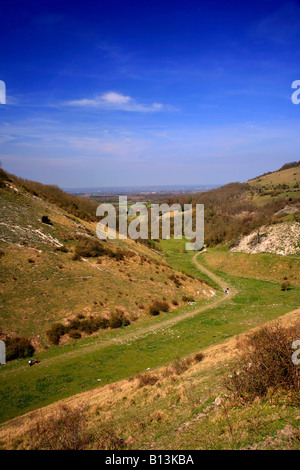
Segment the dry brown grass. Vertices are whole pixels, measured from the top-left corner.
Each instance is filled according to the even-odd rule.
[[[110,429],[102,425],[90,430],[88,426],[88,408],[86,404],[81,404],[75,407],[71,407],[66,405],[61,405],[56,412],[42,420],[40,420],[30,429],[28,448],[32,450],[86,450],[90,449],[99,450],[119,450],[125,448],[125,443],[123,439],[119,437]]]

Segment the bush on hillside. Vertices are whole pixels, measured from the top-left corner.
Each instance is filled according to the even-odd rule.
[[[290,283],[287,281],[283,281],[285,282],[282,282],[281,286],[281,290],[284,291],[286,291],[290,289],[291,287]]]
[[[60,341],[61,336],[62,336],[67,332],[66,330],[66,326],[60,323],[54,323],[50,328],[50,329],[46,331],[46,335],[50,343],[54,345],[58,345]]]
[[[17,337],[15,338],[8,338],[5,343],[6,343],[6,360],[8,361],[32,356],[34,354],[35,350],[34,346],[31,343],[27,338],[21,337]]]
[[[123,326],[128,326],[130,323],[129,319],[125,317],[124,312],[123,312],[120,310],[115,310],[111,315],[109,321],[109,327],[114,329],[116,328],[120,328]]]
[[[106,250],[102,245],[102,244],[95,240],[85,240],[87,241],[83,241],[76,246],[75,251],[75,255],[79,257],[86,257],[84,258],[103,256],[101,255],[105,254]]]
[[[159,380],[159,379],[156,375],[148,373],[145,373],[137,375],[138,383],[138,387],[143,387],[148,385],[152,386],[156,384]]]
[[[65,210],[69,213],[84,220],[93,221],[97,221],[96,212],[99,203],[88,198],[79,197],[65,192],[55,185],[47,185],[13,176],[12,175],[13,180],[19,185],[23,187],[26,191],[34,195],[50,202]]]
[[[188,295],[183,295],[182,297],[182,301],[187,302],[195,302],[195,300],[192,296]]]
[[[238,397],[246,401],[252,401],[257,397],[265,397],[269,390],[282,390],[299,393],[300,381],[300,365],[295,365],[292,361],[292,353],[293,355],[292,343],[300,338],[300,326],[285,328],[278,323],[273,326],[264,327],[248,339],[248,343],[244,347],[245,350],[239,360],[234,365],[229,376],[225,382],[227,389],[231,391]]]
[[[107,256],[116,260],[117,261],[122,261],[125,257],[130,257],[134,256],[131,251],[126,252],[119,249],[115,252],[109,248],[104,247],[103,244],[96,240],[90,239],[85,240],[81,240],[79,244],[76,246],[74,255],[73,256],[73,260],[78,260],[82,257],[86,258],[93,257]]]
[[[54,345],[58,345],[62,336],[67,335],[73,339],[79,339],[83,333],[90,335],[102,329],[112,328],[114,329],[129,325],[130,321],[121,310],[116,309],[111,315],[112,316],[108,319],[101,315],[97,316],[84,317],[84,315],[80,314],[69,320],[67,324],[63,324],[58,322],[53,324],[46,332],[46,335],[50,343]]]
[[[161,300],[163,301],[157,300],[155,300],[149,308],[149,313],[154,316],[159,315],[161,311],[162,312],[168,312],[170,309],[170,307],[167,301]]]

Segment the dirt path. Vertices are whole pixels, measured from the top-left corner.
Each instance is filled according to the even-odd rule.
[[[192,260],[196,267],[205,274],[213,280],[222,288],[223,292],[229,287],[229,294],[224,294],[227,298],[235,296],[237,294],[237,290],[231,286],[227,283],[223,281],[223,279],[212,272],[207,268],[200,264],[197,260],[198,256],[203,254],[205,252],[201,252],[195,254]]]

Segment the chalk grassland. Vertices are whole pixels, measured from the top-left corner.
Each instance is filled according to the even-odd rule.
[[[133,376],[138,373],[167,364],[181,357],[197,352],[214,344],[221,343],[225,340],[282,315],[298,307],[299,297],[299,287],[294,287],[287,291],[281,291],[279,283],[239,277],[213,272],[215,279],[222,278],[222,284],[227,283],[236,294],[225,298],[224,293],[219,292],[212,300],[201,301],[205,304],[189,305],[179,312],[173,320],[170,316],[174,313],[165,313],[158,318],[155,327],[149,323],[149,329],[139,329],[139,325],[134,323],[119,332],[114,331],[106,332],[104,336],[80,340],[55,348],[51,348],[40,355],[41,363],[30,369],[25,361],[16,361],[0,370],[2,387],[1,420],[4,421],[71,395]],[[176,260],[176,266],[185,265],[184,259],[191,254],[175,252],[174,257],[170,256],[169,262]],[[197,263],[204,263],[203,255],[198,255]]]

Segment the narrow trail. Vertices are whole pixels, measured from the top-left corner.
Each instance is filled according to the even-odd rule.
[[[197,257],[206,252],[199,252],[201,253],[196,253],[192,259],[192,261],[199,270],[201,271],[213,280],[222,288],[222,289],[224,293],[225,289],[229,287],[229,294],[224,294],[224,296],[228,298],[236,295],[238,291],[227,283],[223,281],[223,279],[215,274],[207,268],[202,265],[197,261]]]
[[[202,254],[197,252],[192,259],[195,266],[218,284],[224,293],[216,293],[217,298],[208,299],[204,305],[175,316],[171,316],[158,323],[153,323],[145,327],[142,327],[135,332],[129,330],[115,338],[103,339],[105,340],[91,338],[91,343],[75,349],[74,351],[69,351],[59,356],[60,363],[68,360],[73,357],[77,357],[88,352],[98,351],[114,344],[116,345],[129,344],[135,341],[146,337],[151,334],[154,334],[168,327],[171,327],[188,318],[192,318],[198,314],[215,307],[237,294],[236,289],[229,285],[220,277],[216,275],[207,268],[201,265],[197,260],[197,257]],[[43,360],[39,365],[39,369],[46,368],[57,361],[57,356]],[[3,374],[17,373],[17,371],[27,368],[27,364],[17,369],[12,369]],[[224,291],[229,286],[229,294],[225,294]]]

